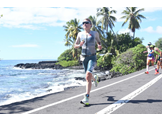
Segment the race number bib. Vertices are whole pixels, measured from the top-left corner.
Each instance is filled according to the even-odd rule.
[[[152,60],[152,57],[148,57],[148,60]]]
[[[81,55],[80,56],[80,61],[84,61],[85,57]]]

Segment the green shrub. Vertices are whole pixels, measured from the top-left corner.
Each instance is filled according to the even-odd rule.
[[[79,65],[79,62],[75,60],[71,61],[61,61],[55,64],[59,64],[64,67],[77,66]]]
[[[60,61],[69,61],[74,60],[73,55],[72,57],[71,49],[67,49],[69,50],[66,50],[59,56],[57,60]]]
[[[97,64],[98,67],[102,67],[109,66],[111,63],[111,58],[112,58],[110,54],[109,56],[103,57],[105,56],[98,57]]]
[[[146,62],[147,54],[143,54],[143,51],[146,51],[146,47],[144,45],[140,44],[136,46],[136,47],[128,49],[127,51],[119,55],[115,58],[112,59],[115,60],[111,63],[113,63],[113,69],[112,67],[111,71],[119,72],[123,74],[124,76],[124,74],[128,74],[142,69],[146,67]]]

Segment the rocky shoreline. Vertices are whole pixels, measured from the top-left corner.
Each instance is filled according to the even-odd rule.
[[[62,69],[64,68],[60,65],[55,64],[59,61],[41,61],[37,63],[27,63],[23,64],[25,63],[20,63],[14,66],[15,67],[17,67],[23,69]]]
[[[82,67],[81,62],[79,66],[65,67],[67,68],[60,66],[62,65],[56,64],[58,61],[41,61],[37,63],[20,63],[14,66],[14,67],[24,69],[83,69],[83,65]],[[123,76],[121,75],[123,74],[114,72],[110,72],[108,71],[112,68],[110,67],[98,67],[96,66],[94,70],[95,70],[95,71],[99,77],[99,81],[100,81],[116,77],[121,76]],[[76,80],[80,79],[85,80],[84,78],[79,77],[75,77]]]

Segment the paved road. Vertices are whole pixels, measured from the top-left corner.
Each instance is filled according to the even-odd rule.
[[[33,99],[15,103],[9,105],[1,106],[0,107],[0,114],[56,114],[91,114],[106,113],[102,110],[104,109],[113,106],[115,106],[111,112],[111,114],[161,114],[162,112],[162,78],[162,74],[156,75],[154,75],[154,69],[150,68],[150,70],[153,69],[151,70],[149,75],[144,74],[145,69],[142,70],[131,74],[111,79],[103,81],[100,82],[98,88],[92,87],[92,91],[90,95],[90,105],[86,107],[79,103],[83,98],[83,96],[85,92],[85,86],[66,90],[66,91],[58,93],[46,95],[47,96],[38,97]],[[134,97],[130,98],[130,95],[128,101],[123,103],[123,99],[125,101],[125,97],[126,97],[131,94],[137,90],[138,89],[142,89],[144,90],[133,93]],[[151,83],[150,82],[154,81],[154,83],[149,84]],[[114,105],[119,104],[118,107]],[[142,87],[145,86],[144,88]],[[119,103],[122,102],[121,104]],[[105,109],[108,110],[110,109]]]

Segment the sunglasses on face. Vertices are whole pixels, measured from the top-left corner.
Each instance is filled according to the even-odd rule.
[[[89,23],[91,22],[87,21],[82,23],[83,25],[86,24],[91,24]]]

